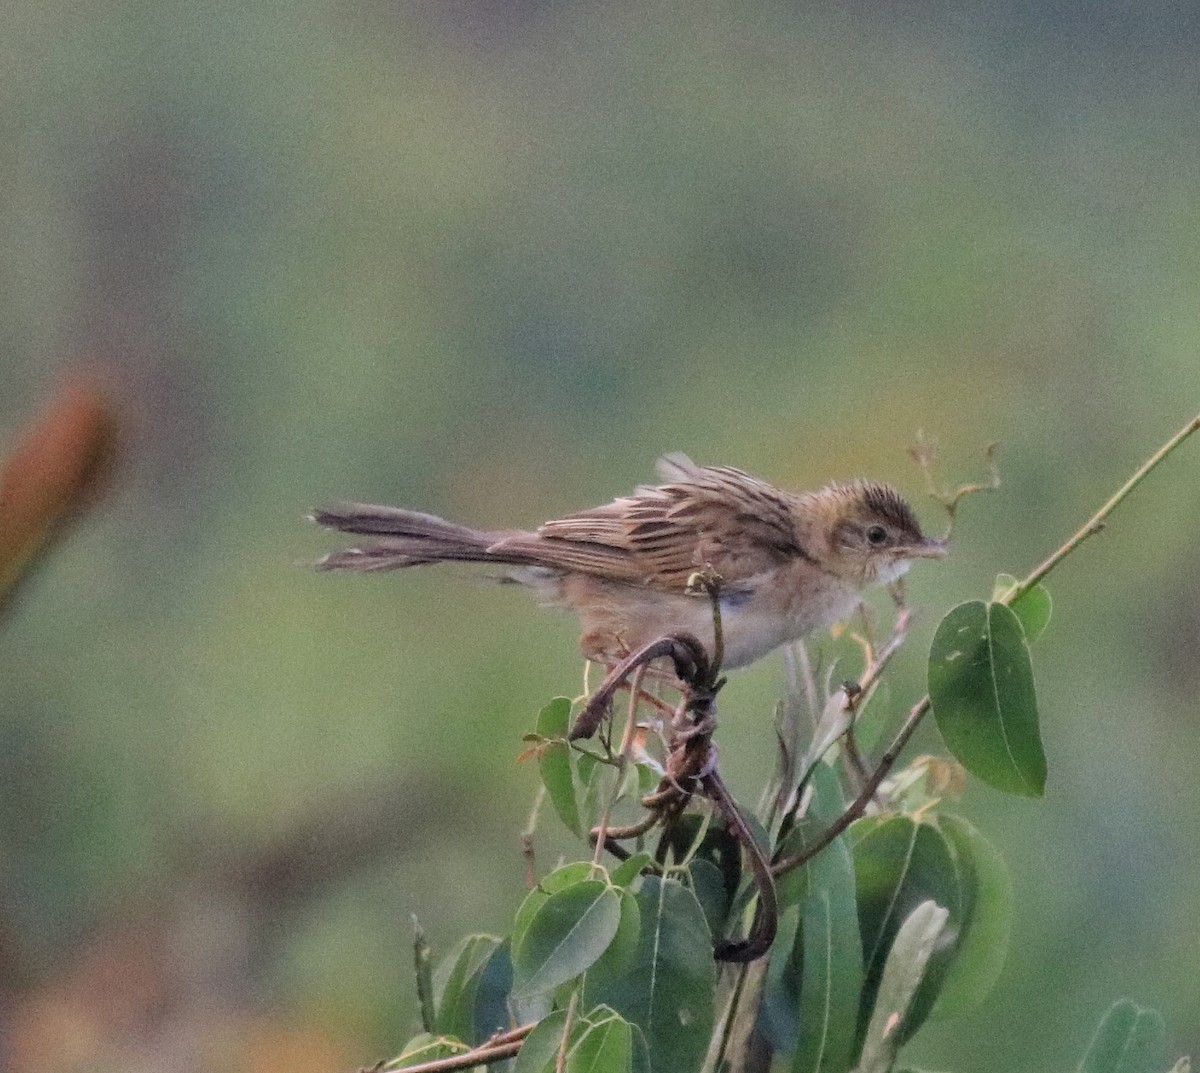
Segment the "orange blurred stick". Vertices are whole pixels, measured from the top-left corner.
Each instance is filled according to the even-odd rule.
[[[109,482],[116,461],[118,424],[113,409],[93,378],[84,372],[70,372],[52,393],[44,410],[21,430],[0,466],[0,611],[8,604],[19,583],[48,551],[69,525],[100,498]]]

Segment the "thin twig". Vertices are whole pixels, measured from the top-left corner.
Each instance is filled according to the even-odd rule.
[[[948,541],[953,533],[958,508],[963,498],[982,492],[989,492],[998,489],[1001,483],[995,460],[997,445],[992,442],[985,450],[985,462],[988,472],[987,478],[982,481],[963,484],[952,491],[942,477],[940,457],[936,440],[925,436],[923,432],[918,432],[917,441],[909,451],[909,455],[922,471],[929,495],[941,504],[947,514],[947,526],[942,539]]]
[[[611,796],[602,814],[597,828],[593,833],[595,840],[593,863],[599,865],[608,840],[608,831],[613,811],[622,791],[622,787],[628,768],[632,746],[637,727],[637,709],[642,680],[646,669],[646,663],[641,663],[634,670],[630,684],[630,701],[627,719],[619,749],[617,760],[617,779]]]
[[[520,837],[522,856],[526,866],[526,884],[531,890],[537,883],[536,858],[534,842],[534,837],[541,808],[547,795],[545,784],[539,784],[526,826]]]
[[[1149,473],[1171,454],[1189,436],[1200,430],[1200,415],[1197,415],[1149,457],[1139,468],[1078,532],[1000,599],[1003,603],[1010,604],[1044,578],[1088,537],[1102,528],[1107,517]],[[854,801],[810,847],[774,863],[772,873],[777,876],[804,864],[827,846],[863,814],[872,798],[931,705],[931,698],[927,695],[913,707],[892,744],[880,759],[876,768]]]
[[[577,985],[572,991],[566,1012],[562,1034],[556,1055],[555,1066],[556,1073],[564,1073],[570,1036],[578,1006],[579,996],[579,989]]]
[[[778,876],[804,864],[825,848],[863,814],[879,787],[931,705],[930,699],[927,695],[910,712],[893,743],[883,755],[857,797],[846,809],[817,839],[812,845],[799,852],[774,863],[771,870],[773,875]]]
[[[1200,429],[1200,414],[1198,414],[1148,458],[1121,488],[1066,542],[1013,588],[1001,598],[1000,602],[1010,605],[1031,588],[1045,578],[1059,563],[1085,540],[1104,528],[1105,520],[1115,507],[1120,504],[1145,477],[1172,453],[1183,441]]]
[[[516,1056],[522,1047],[524,1040],[536,1025],[529,1024],[497,1035],[485,1043],[461,1054],[414,1065],[403,1067],[404,1073],[448,1073],[452,1071],[470,1069]]]

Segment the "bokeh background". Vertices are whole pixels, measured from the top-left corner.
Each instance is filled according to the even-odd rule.
[[[937,437],[951,479],[980,477],[985,444],[998,440],[1004,489],[965,506],[952,560],[912,574],[919,625],[892,682],[898,707],[920,695],[923,649],[941,612],[989,589],[995,571],[1024,572],[1076,528],[1149,452],[1195,412],[1200,394],[1200,19],[1191,3],[985,2],[839,5],[421,0],[22,2],[8,6],[0,39],[0,427],[13,434],[69,363],[97,369],[122,413],[126,456],[113,493],[24,590],[0,633],[0,1060],[15,1070],[348,1068],[393,1052],[415,1027],[410,913],[442,953],[465,931],[504,930],[524,886],[519,844],[536,776],[515,761],[539,705],[580,685],[573,627],[517,593],[436,571],[368,578],[313,575],[303,565],[334,544],[303,520],[308,507],[339,496],[397,502],[483,524],[525,524],[629,490],[665,449],[742,466],[792,488],[865,473],[922,491],[906,449],[919,428]],[[926,1027],[907,1054],[929,1068],[1018,1071],[1073,1067],[1106,1006],[1123,995],[1163,1010],[1176,1052],[1200,1053],[1200,824],[1198,444],[1190,444],[1052,578],[1056,619],[1035,652],[1050,776],[1045,802],[1010,800],[972,782],[961,806],[1011,862],[1017,904],[1011,956],[995,993],[975,1015]],[[736,676],[723,699],[722,758],[735,790],[752,798],[771,757],[770,713],[782,667],[777,658]]]

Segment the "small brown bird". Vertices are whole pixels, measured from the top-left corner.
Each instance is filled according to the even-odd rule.
[[[379,537],[378,541],[327,555],[317,563],[319,569],[386,570],[453,561],[493,563],[513,567],[506,576],[533,589],[546,603],[575,611],[582,625],[581,649],[586,658],[611,666],[644,644],[669,633],[691,632],[712,651],[713,629],[710,601],[688,592],[688,578],[709,566],[718,576],[725,667],[748,665],[777,647],[851,615],[866,587],[899,579],[913,559],[945,556],[946,542],[924,536],[910,507],[892,487],[869,481],[830,485],[816,492],[789,493],[735,468],[699,466],[683,454],[670,454],[657,462],[662,485],[640,487],[630,496],[541,525],[536,531],[471,529],[427,514],[396,507],[346,504],[315,512],[312,519],[335,530]]]

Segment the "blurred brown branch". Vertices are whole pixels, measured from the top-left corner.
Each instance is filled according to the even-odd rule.
[[[43,411],[23,427],[0,467],[0,611],[8,604],[20,583],[60,537],[69,525],[99,499],[111,480],[117,461],[118,422],[109,400],[91,375],[80,371],[70,372],[52,393]]]

